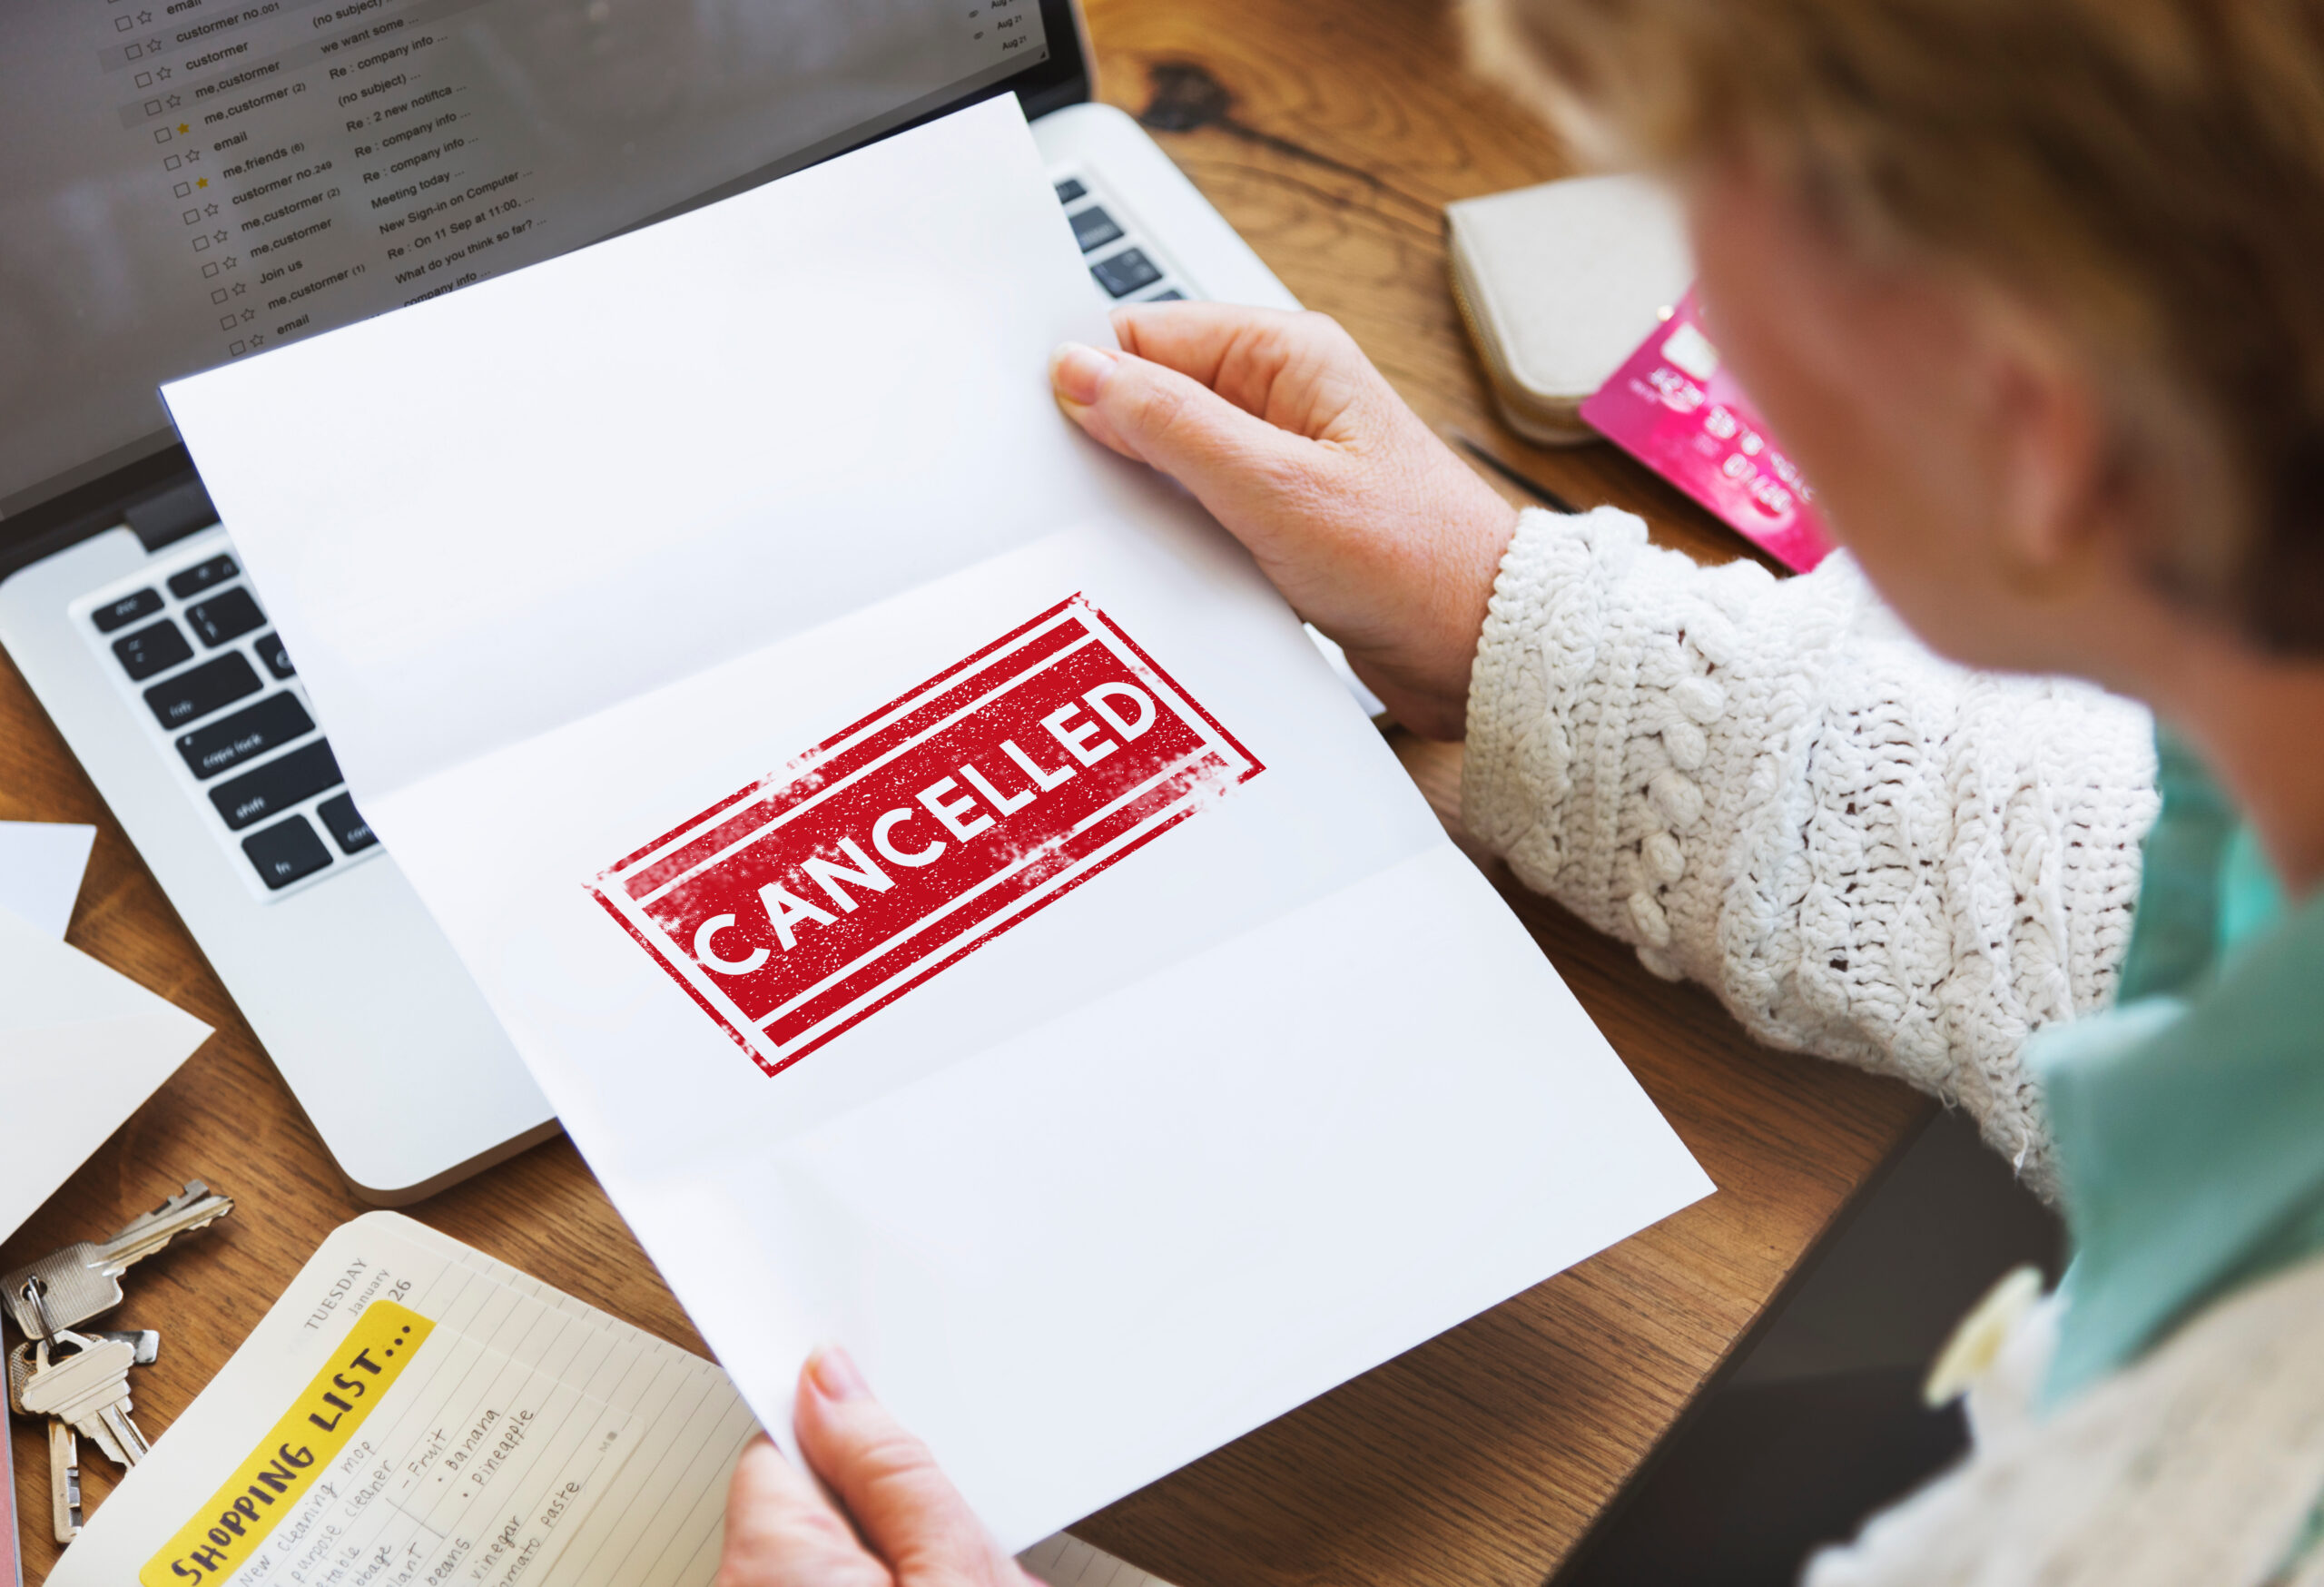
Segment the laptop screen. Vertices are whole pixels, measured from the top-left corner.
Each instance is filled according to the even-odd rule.
[[[0,199],[0,513],[13,513],[172,444],[158,384],[466,285],[748,186],[1005,85],[1048,109],[1028,88],[1080,82],[1081,65],[1067,0],[13,0],[0,7],[0,146],[9,153]],[[652,305],[606,303],[596,334],[654,334]]]

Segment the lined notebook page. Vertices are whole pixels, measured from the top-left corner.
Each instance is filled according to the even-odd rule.
[[[599,1329],[635,1352],[614,1403],[657,1411],[629,1457],[645,1466],[587,1513],[553,1581],[572,1587],[609,1587],[634,1582],[707,1587],[716,1574],[728,1481],[743,1445],[756,1431],[756,1422],[716,1365],[618,1320],[506,1264],[415,1223],[415,1238],[434,1245],[476,1272],[586,1327]]]

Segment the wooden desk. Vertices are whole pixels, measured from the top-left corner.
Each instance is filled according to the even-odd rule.
[[[1116,1504],[1079,1528],[1093,1541],[1183,1584],[1541,1582],[1777,1298],[1845,1209],[1926,1115],[1926,1104],[1899,1085],[1752,1046],[1707,995],[1656,981],[1623,950],[1514,886],[1499,878],[1546,951],[1720,1188],[1718,1195]],[[1090,0],[1105,97],[1137,113],[1302,300],[1341,319],[1433,424],[1460,427],[1580,504],[1610,501],[1645,513],[1661,539],[1714,561],[1740,555],[1740,543],[1608,448],[1551,453],[1524,446],[1496,423],[1444,284],[1442,204],[1561,174],[1555,146],[1503,100],[1467,80],[1444,0]],[[101,1236],[197,1175],[240,1198],[232,1218],[137,1270],[118,1324],[162,1326],[164,1354],[137,1385],[141,1422],[162,1431],[220,1366],[329,1229],[361,1211],[196,947],[12,666],[0,662],[0,818],[96,822],[100,837],[70,935],[75,944],[216,1025],[219,1033],[0,1252],[3,1269],[74,1238]],[[668,1338],[702,1348],[677,1306],[571,1148],[559,1139],[410,1209],[413,1215]],[[14,1442],[29,1582],[49,1571],[45,1439],[20,1419]],[[1457,804],[1458,751],[1403,738],[1399,749],[1442,811]],[[86,1470],[93,1507],[111,1486],[107,1463],[92,1454]]]

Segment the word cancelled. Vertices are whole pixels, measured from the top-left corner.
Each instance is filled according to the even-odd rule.
[[[593,884],[598,900],[768,1074],[773,1074],[1056,900],[1265,769],[1107,616],[1077,595],[803,754],[783,773],[737,793],[606,871]]]

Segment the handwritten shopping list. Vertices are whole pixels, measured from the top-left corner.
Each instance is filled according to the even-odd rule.
[[[248,1457],[139,1572],[144,1587],[189,1587],[192,1583],[354,1587],[502,1587],[547,1570],[629,1453],[631,1416],[399,1302],[371,1301],[339,1348]]]

